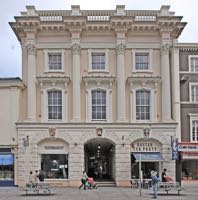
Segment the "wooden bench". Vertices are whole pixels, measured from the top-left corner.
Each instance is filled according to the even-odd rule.
[[[157,185],[157,189],[158,191],[162,190],[166,191],[167,195],[170,191],[177,191],[178,195],[180,195],[180,193],[183,189],[184,191],[184,188],[180,186],[178,182],[158,182]]]
[[[50,194],[51,192],[50,185],[46,183],[42,182],[40,183],[35,183],[37,184],[31,183],[27,183],[25,187],[23,188],[26,193],[26,195],[31,194],[29,193],[38,194]]]

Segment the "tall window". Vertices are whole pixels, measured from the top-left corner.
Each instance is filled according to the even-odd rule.
[[[150,92],[148,91],[143,90],[140,90],[136,91],[136,119],[139,120],[150,120]]]
[[[60,91],[52,91],[48,92],[48,119],[62,119],[62,92]]]
[[[95,52],[91,54],[92,60],[92,69],[95,70],[105,70],[105,51],[104,53],[102,52]]]
[[[138,70],[148,70],[149,66],[149,53],[135,53],[135,69]]]
[[[191,101],[194,102],[198,102],[198,85],[192,85],[191,88]]]
[[[97,91],[92,91],[92,119],[95,120],[105,120],[106,118],[106,91],[102,91],[101,90]]]
[[[192,140],[193,141],[194,141],[198,142],[198,120],[192,120],[191,136]]]
[[[51,53],[49,54],[48,55],[48,59],[49,69],[52,70],[61,70],[62,68],[62,60],[61,53]]]
[[[198,72],[198,57],[192,57],[194,56],[190,57],[190,71],[193,72]]]

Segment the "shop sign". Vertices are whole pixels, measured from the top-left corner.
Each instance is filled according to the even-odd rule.
[[[64,149],[64,146],[44,146],[45,149],[52,150],[57,150]]]
[[[196,152],[198,153],[198,144],[192,144],[188,143],[190,144],[186,143],[184,144],[180,143],[178,146],[178,150],[182,152],[193,152],[191,151]]]
[[[159,146],[153,142],[151,141],[145,142],[140,141],[136,142],[131,145],[133,150],[131,151],[136,152],[155,152],[159,151]]]

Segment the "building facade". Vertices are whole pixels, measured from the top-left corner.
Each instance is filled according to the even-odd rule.
[[[181,43],[174,46],[178,48],[179,52],[180,79],[180,92],[181,114],[181,142],[179,145],[180,157],[179,166],[181,174],[181,179],[186,180],[198,180],[198,174],[197,170],[198,166],[198,45],[191,43]]]
[[[17,158],[16,154],[17,150],[17,134],[15,122],[19,120],[20,120],[20,111],[22,108],[20,103],[21,97],[22,92],[25,87],[22,82],[20,78],[0,78],[0,97],[1,101],[0,110],[1,110],[0,115],[0,125],[1,123],[0,140],[0,186],[9,186],[14,185],[14,181],[17,175],[17,167],[14,163]]]
[[[138,166],[141,160],[143,178],[149,178],[151,169],[157,170],[160,174],[163,168],[167,168],[170,175],[175,179],[175,162],[171,156],[171,139],[180,136],[179,72],[178,51],[174,46],[186,23],[181,22],[182,17],[175,16],[173,12],[169,12],[169,6],[162,6],[160,10],[152,11],[141,11],[125,10],[124,6],[120,5],[114,10],[81,10],[79,6],[71,6],[71,10],[36,10],[34,6],[27,6],[27,11],[21,12],[21,16],[14,17],[16,21],[9,23],[20,42],[22,49],[22,79],[25,87],[21,93],[21,113],[16,123],[17,135],[17,147],[14,153],[16,170],[15,184],[20,186],[25,184],[28,180],[29,170],[43,169],[45,176],[45,180],[50,183],[65,186],[78,186],[82,172],[86,170],[89,175],[97,179],[114,180],[117,186],[128,186],[130,178],[139,178]]]

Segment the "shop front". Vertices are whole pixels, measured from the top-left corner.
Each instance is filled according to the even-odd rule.
[[[138,179],[140,178],[139,176],[140,172],[139,171],[139,165],[141,165],[141,177],[142,175],[141,179],[150,179],[151,177],[151,173],[150,175],[151,170],[153,170],[157,171],[160,175],[161,171],[161,164],[164,160],[163,155],[162,157],[161,150],[162,148],[160,142],[156,141],[158,140],[150,139],[141,139],[137,140],[131,144],[131,178],[134,179]]]
[[[39,169],[43,170],[45,181],[50,182],[56,182],[58,180],[67,180],[69,175],[68,172],[68,144],[64,141],[59,139],[49,140],[51,139],[46,139],[39,143],[38,148],[39,161],[38,165],[40,166]]]
[[[182,142],[183,143],[179,143],[179,151],[181,156],[180,156],[182,168],[181,177],[182,180],[198,180],[198,147],[198,143]]]
[[[3,186],[13,186],[14,184],[14,157],[12,153],[10,148],[0,148],[0,187]]]

